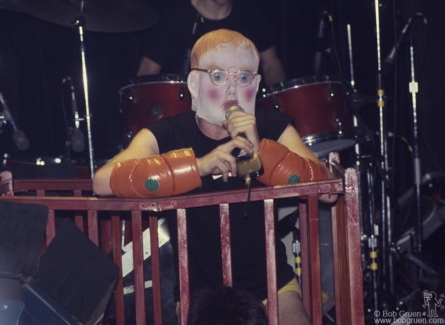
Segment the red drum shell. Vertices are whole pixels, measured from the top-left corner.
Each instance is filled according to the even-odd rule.
[[[258,106],[262,106],[268,108],[277,109],[284,114],[294,119],[294,126],[302,138],[303,142],[319,157],[324,157],[332,151],[341,151],[355,144],[355,138],[352,128],[352,123],[346,111],[341,83],[337,81],[333,81],[326,77],[321,81],[317,81],[313,78],[303,78],[291,80],[284,83],[273,86],[263,92],[263,96],[258,99]]]
[[[171,74],[164,74],[162,75],[157,75],[141,76],[128,85],[120,90],[122,112],[123,118],[122,142],[124,146],[127,146],[136,133],[147,126],[164,118],[186,112],[191,110],[191,96],[186,84],[186,76]]]

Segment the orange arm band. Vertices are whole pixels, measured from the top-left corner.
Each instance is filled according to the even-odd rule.
[[[147,158],[126,160],[118,163],[113,168],[110,179],[110,186],[113,193],[118,197],[137,198],[147,198],[168,196],[182,194],[192,190],[201,186],[202,182],[199,173],[194,152],[192,149],[183,149],[181,150],[176,150],[160,155]]]
[[[262,139],[258,152],[263,165],[264,172],[260,177],[256,178],[262,183],[269,186],[281,185],[305,182],[324,180],[328,179],[328,173],[324,165],[302,157],[291,151],[285,146],[277,142],[266,139]]]

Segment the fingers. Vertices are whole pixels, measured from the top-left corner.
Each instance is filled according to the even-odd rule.
[[[232,138],[239,136],[247,138],[252,145],[251,148],[257,150],[259,146],[259,138],[256,127],[256,119],[253,115],[243,112],[235,111],[229,116],[228,120],[224,121],[223,125],[226,129]]]
[[[233,145],[226,145],[220,146],[205,156],[198,159],[197,160],[198,169],[200,173],[200,176],[215,175],[222,175],[224,181],[228,181],[229,173],[236,177],[237,170],[236,163],[236,159],[230,153],[233,148]]]
[[[248,139],[238,136],[224,144],[219,146],[208,154],[198,159],[197,160],[198,169],[201,177],[209,175],[222,175],[223,180],[227,182],[230,174],[233,177],[237,176],[237,172],[236,157],[232,156],[232,151],[236,148],[242,149],[249,153],[253,153],[252,145]]]

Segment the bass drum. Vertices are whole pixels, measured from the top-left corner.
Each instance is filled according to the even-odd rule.
[[[147,126],[164,118],[189,111],[191,110],[191,96],[187,86],[185,75],[169,74],[162,74],[158,75],[152,75],[142,76],[135,79],[127,86],[120,89],[121,106],[123,119],[122,140],[122,145],[126,147],[138,131]]]
[[[355,143],[355,137],[352,128],[352,122],[346,111],[341,83],[337,81],[333,81],[330,77],[325,76],[321,80],[317,80],[313,77],[295,79],[284,82],[265,89],[261,92],[260,97],[257,101],[259,106],[278,110],[282,113],[294,119],[294,126],[302,138],[303,142],[319,157],[325,157],[332,151],[338,152],[354,145]]]

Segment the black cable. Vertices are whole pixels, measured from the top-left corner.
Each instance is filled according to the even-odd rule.
[[[246,183],[248,193],[246,203],[244,207],[244,211],[243,214],[244,218],[247,218],[249,211],[249,207],[251,191],[251,178],[249,174],[245,179],[245,185]]]

